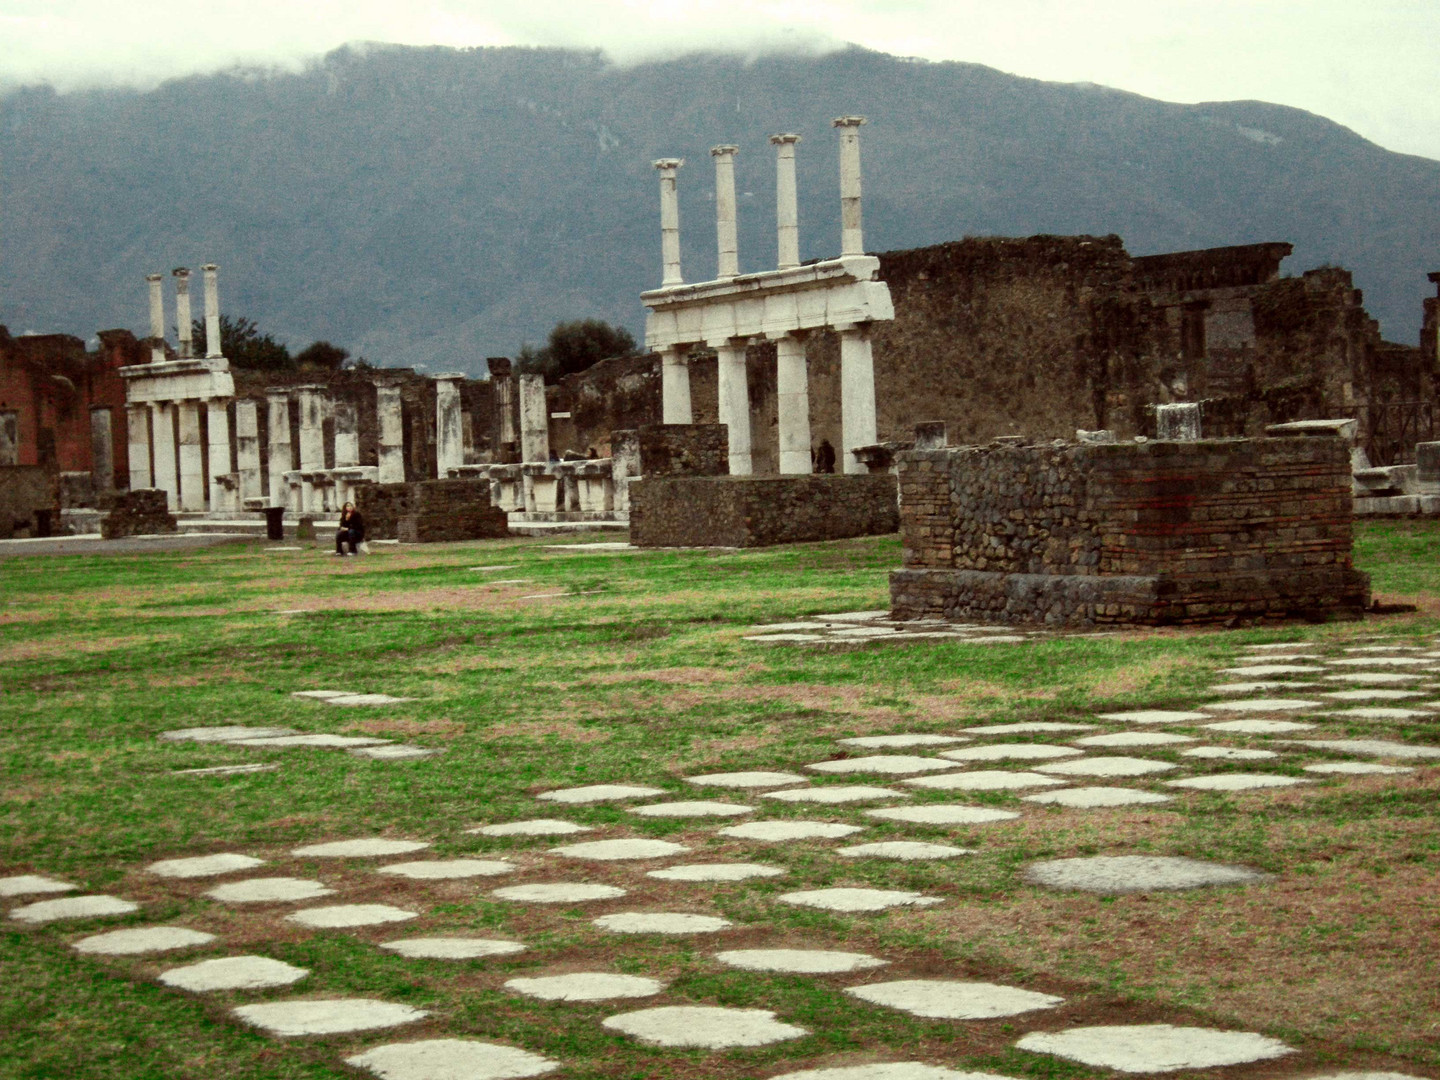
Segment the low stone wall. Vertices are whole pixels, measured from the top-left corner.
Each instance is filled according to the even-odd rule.
[[[151,535],[177,532],[177,518],[168,512],[166,492],[156,489],[139,489],[116,494],[111,510],[100,522],[100,529],[103,540],[140,535]]]
[[[863,475],[723,476],[648,476],[630,484],[630,542],[643,547],[709,546],[754,547],[793,542],[817,541],[893,533],[898,525],[895,477],[888,474]]]
[[[953,448],[898,454],[904,569],[891,575],[892,608],[898,617],[1089,625],[1116,623],[1160,624],[1223,621],[1233,618],[1357,617],[1368,601],[1368,577],[1353,569],[1349,448],[1340,439],[1274,439]]]
[[[638,475],[647,477],[665,475],[721,476],[729,473],[728,429],[724,424],[657,424],[642,426],[632,431],[615,432],[621,445],[620,452],[633,455]]]
[[[61,513],[57,476],[53,469],[32,465],[0,466],[0,538],[49,536],[59,526]]]
[[[366,537],[372,539],[396,539],[406,543],[440,542],[504,537],[509,535],[506,513],[491,505],[489,480],[448,479],[396,484],[361,484],[354,489],[356,506],[366,522]]]

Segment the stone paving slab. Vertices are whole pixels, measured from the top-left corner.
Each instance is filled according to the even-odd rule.
[[[523,943],[505,940],[457,937],[422,937],[395,940],[379,943],[381,948],[409,958],[428,959],[473,959],[494,956],[511,955],[524,951],[526,947]]]
[[[974,849],[963,848],[947,845],[910,841],[885,841],[836,849],[838,855],[849,858],[880,858],[904,861],[923,861],[953,858],[973,853]]]
[[[168,741],[190,741],[204,743],[225,743],[248,739],[275,737],[298,734],[295,729],[286,727],[250,727],[238,725],[195,727],[161,732],[158,738]]]
[[[1116,894],[1157,890],[1175,890],[1220,885],[1250,884],[1268,879],[1270,875],[1242,867],[1177,857],[1143,856],[1100,856],[1043,861],[1031,864],[1023,874],[1030,883],[1057,889]]]
[[[412,698],[394,696],[381,693],[354,694],[328,698],[324,700],[326,704],[341,706],[373,706],[403,703],[412,701]]]
[[[762,636],[745,636],[741,640],[763,643],[812,642],[823,641],[827,640],[825,636],[821,634],[793,633],[778,633]]]
[[[780,876],[787,872],[783,868],[751,863],[713,863],[709,864],[690,864],[649,871],[646,876],[664,880],[699,882],[725,882],[746,880],[750,878]]]
[[[747,805],[714,801],[678,801],[674,802],[649,804],[630,808],[629,812],[640,816],[693,818],[698,817],[732,817],[755,812],[755,808]]]
[[[1100,719],[1118,722],[1148,724],[1189,723],[1209,719],[1205,713],[1192,711],[1148,709],[1097,714]]]
[[[1010,1080],[1010,1078],[988,1073],[957,1071],[916,1061],[879,1063],[810,1069],[773,1076],[768,1080]]]
[[[1384,653],[1402,651],[1421,651],[1425,646],[1399,644],[1347,647],[1343,650],[1347,653]]]
[[[1152,804],[1173,801],[1171,797],[1137,789],[1096,786],[1088,786],[1041,793],[1022,797],[1022,801],[1080,809],[1105,808],[1129,805]]]
[[[300,858],[360,858],[379,857],[405,854],[431,847],[428,842],[372,837],[315,844],[292,849],[291,855]]]
[[[294,912],[284,917],[288,921],[318,929],[336,929],[376,925],[407,921],[418,917],[417,913],[386,904],[348,904],[305,909]]]
[[[1375,667],[1422,667],[1432,664],[1432,660],[1427,658],[1384,655],[1368,655],[1368,656],[1331,659],[1325,662],[1332,666]]]
[[[538,794],[538,799],[568,804],[579,804],[636,798],[646,798],[666,794],[665,789],[635,785],[601,784],[549,791]]]
[[[1194,790],[1215,791],[1240,791],[1267,788],[1289,787],[1310,782],[1304,779],[1289,776],[1272,774],[1227,773],[1176,780],[1166,781],[1167,786]]]
[[[304,999],[270,1002],[240,1006],[231,1011],[243,1022],[277,1036],[286,1037],[342,1033],[391,1027],[418,1021],[430,1014],[426,1011],[404,1005],[366,998],[310,1000]]]
[[[1038,766],[1036,771],[1049,775],[1099,777],[1148,775],[1172,770],[1178,767],[1172,763],[1124,756],[1098,756]]]
[[[1357,707],[1348,709],[1332,710],[1319,713],[1319,715],[1335,717],[1341,719],[1378,720],[1397,720],[1438,719],[1434,712],[1421,709],[1388,707]]]
[[[1291,691],[1312,688],[1320,684],[1308,682],[1288,681],[1262,681],[1239,682],[1213,685],[1208,689],[1214,693],[1244,694],[1282,690]]]
[[[380,761],[421,759],[436,756],[444,752],[442,748],[426,748],[405,744],[388,745],[357,748],[348,751],[352,756]]]
[[[1340,691],[1325,692],[1319,695],[1328,699],[1343,701],[1392,700],[1401,700],[1426,696],[1424,691],[1414,690],[1398,690],[1373,687]]]
[[[95,894],[39,901],[12,909],[8,914],[11,919],[37,924],[62,920],[107,917],[129,914],[140,910],[140,905],[111,895]]]
[[[713,933],[729,928],[732,924],[727,920],[719,917],[688,913],[660,912],[624,912],[599,917],[591,921],[598,927],[611,932],[626,934],[655,934],[678,935],[697,933]]]
[[[167,970],[158,977],[163,984],[196,993],[234,990],[271,988],[293,984],[309,975],[309,970],[263,956],[247,955],[207,960],[183,967]]]
[[[1295,1052],[1285,1044],[1258,1034],[1158,1024],[1081,1027],[1058,1032],[1035,1032],[1022,1037],[1015,1045],[1022,1050],[1059,1056],[1091,1066],[1129,1073],[1173,1072],[1183,1069],[1214,1068],[1271,1059]]]
[[[972,727],[965,729],[966,735],[1000,735],[1057,732],[1073,732],[1093,730],[1097,725],[1063,722],[1031,721]]]
[[[213,899],[228,903],[264,903],[304,901],[334,894],[334,890],[324,886],[321,882],[287,877],[251,879],[220,885],[204,894]]]
[[[838,740],[841,744],[873,749],[888,749],[918,746],[947,745],[968,741],[968,736],[958,736],[921,733],[911,733],[845,738]]]
[[[1325,703],[1320,701],[1301,699],[1273,698],[1260,698],[1240,701],[1226,701],[1207,703],[1201,708],[1211,711],[1246,713],[1296,711],[1323,707]]]
[[[392,740],[374,737],[348,736],[325,733],[317,734],[299,734],[270,737],[260,737],[229,740],[232,745],[265,748],[315,747],[324,748],[346,748],[383,745],[392,742]]]
[[[780,901],[791,905],[845,912],[873,912],[901,906],[928,906],[943,902],[940,898],[928,897],[912,891],[848,887],[838,887],[813,890],[805,890],[781,894],[776,898]]]
[[[1017,760],[1048,760],[1076,756],[1083,752],[1070,747],[1039,743],[1004,743],[974,746],[940,752],[940,757],[961,763],[970,762]]]
[[[1401,774],[1413,772],[1414,768],[1399,766],[1392,766],[1375,763],[1357,762],[1340,762],[1336,763],[1323,763],[1304,766],[1305,771],[1320,774],[1356,775],[1387,774]]]
[[[23,895],[56,893],[73,891],[78,887],[73,884],[41,875],[24,874],[0,878],[0,897],[7,897]]]
[[[1401,684],[1416,681],[1426,677],[1420,674],[1409,672],[1364,672],[1356,671],[1323,676],[1326,681],[1345,682],[1356,682],[1364,684],[1381,685]]]
[[[922,1018],[977,1020],[1010,1016],[1032,1011],[1052,1008],[1063,1003],[1063,998],[1018,988],[989,983],[945,980],[902,980],[891,982],[870,984],[848,988],[845,993],[871,1003],[891,1007]]]
[[[894,798],[910,798],[909,793],[885,787],[866,785],[832,785],[818,787],[765,792],[765,797],[792,803],[809,803],[829,805]]]
[[[213,775],[217,776],[274,771],[279,767],[275,764],[259,763],[225,765],[190,769],[172,770],[172,775]]]
[[[684,853],[690,850],[686,846],[667,841],[647,839],[615,839],[579,843],[550,849],[551,853],[575,859],[606,861],[633,860],[663,858]]]
[[[529,819],[519,821],[481,826],[465,830],[466,833],[492,836],[537,836],[564,835],[594,831],[593,828],[558,819]]]
[[[184,927],[170,926],[155,926],[118,930],[86,937],[73,942],[71,947],[82,954],[112,955],[137,955],[197,947],[215,941],[215,935]]]
[[[986,824],[1015,819],[1021,816],[1017,812],[955,804],[929,804],[921,806],[879,808],[866,811],[867,816],[916,824],[947,825],[971,825]]]
[[[1181,751],[1183,756],[1217,760],[1256,760],[1274,758],[1280,756],[1276,751],[1257,749],[1212,746],[1202,746]]]
[[[807,769],[827,774],[846,774],[859,772],[900,775],[953,769],[957,767],[956,763],[939,758],[910,755],[873,755],[854,758],[845,758],[829,760],[807,764]]]
[[[774,787],[811,783],[809,778],[793,773],[773,771],[743,771],[739,772],[717,773],[685,777],[685,782],[699,786],[709,786],[728,787],[745,789]]]
[[[559,1063],[529,1052],[507,1046],[468,1039],[433,1039],[383,1045],[345,1059],[346,1064],[369,1071],[384,1080],[519,1080],[548,1073],[559,1067]]]
[[[720,829],[719,835],[735,838],[771,842],[781,842],[811,839],[836,839],[862,831],[862,827],[839,823],[802,821],[777,821],[752,822]]]
[[[1194,737],[1151,731],[1131,731],[1104,735],[1092,736],[1075,740],[1075,745],[1081,747],[1126,747],[1172,745],[1197,741]]]
[[[1207,730],[1245,734],[1273,734],[1314,729],[1314,724],[1296,721],[1258,720],[1235,720],[1230,721],[1211,723],[1203,725]]]
[[[937,790],[1005,790],[1060,785],[1066,782],[1036,772],[992,770],[975,771],[906,779],[904,783],[914,786]]]
[[[1217,669],[1220,674],[1254,677],[1260,677],[1280,675],[1323,673],[1326,669],[1316,665],[1277,663],[1264,663]]]
[[[828,950],[770,949],[724,951],[715,954],[715,959],[728,966],[742,970],[799,974],[837,974],[886,966],[890,962],[862,953]]]
[[[691,1006],[668,1006],[613,1016],[601,1022],[605,1028],[631,1036],[644,1043],[656,1046],[713,1049],[763,1045],[809,1035],[808,1029],[776,1021],[774,1012],[768,1010]]]
[[[207,856],[161,860],[146,867],[146,872],[163,877],[184,879],[215,876],[256,867],[264,864],[265,860],[237,853],[219,853]]]
[[[491,893],[496,898],[509,901],[531,903],[579,903],[615,899],[626,895],[626,889],[597,883],[575,882],[559,882],[555,883],[534,883],[500,888]]]
[[[326,690],[308,690],[293,692],[290,696],[303,699],[324,700],[342,697],[354,696],[354,691]]]
[[[1420,746],[1379,739],[1338,739],[1334,740],[1291,740],[1292,745],[1355,754],[1406,759],[1419,758],[1440,758],[1440,747]]]
[[[1268,650],[1280,651],[1291,650],[1307,647],[1307,643],[1301,642],[1295,643],[1277,643],[1257,644],[1246,646],[1249,651]]]
[[[445,860],[418,861],[392,864],[376,868],[377,873],[400,876],[415,880],[444,880],[503,875],[516,871],[514,864],[500,860],[489,860],[458,858]]]
[[[553,976],[511,978],[503,984],[505,988],[524,996],[551,1001],[596,1001],[653,996],[662,992],[667,984],[659,980],[632,975],[597,972],[579,972]]]

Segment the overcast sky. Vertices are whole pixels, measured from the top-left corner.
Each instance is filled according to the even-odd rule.
[[[149,87],[171,76],[243,65],[291,68],[349,41],[455,45],[538,45],[600,48],[622,64],[703,48],[748,52],[821,51],[852,43],[900,55],[976,62],[1042,80],[1095,82],[1171,101],[1258,99],[1300,107],[1332,118],[1390,149],[1440,159],[1440,0],[668,0],[204,0],[172,4],[155,0],[0,0],[0,84],[49,82],[61,89],[116,83]]]

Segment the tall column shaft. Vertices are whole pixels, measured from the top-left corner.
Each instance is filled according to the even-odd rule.
[[[299,441],[300,455],[300,469],[306,472],[325,469],[324,439],[324,427],[325,395],[322,389],[308,387],[299,389],[300,423]]]
[[[804,342],[790,335],[786,335],[776,340],[777,360],[777,413],[779,444],[779,471],[783,474],[807,474],[812,472],[811,443],[809,415],[808,377]]]
[[[400,388],[393,386],[377,386],[378,454],[378,483],[404,483],[405,471],[403,440],[403,414]]]
[[[448,377],[437,377],[435,382],[436,396],[436,442],[438,479],[448,478],[450,469],[464,464],[461,395],[457,380],[460,376]],[[541,405],[543,410],[543,379],[541,385]]]
[[[127,405],[127,443],[130,490],[148,489],[154,485],[150,454],[151,411],[148,405],[140,404]]]
[[[176,454],[174,404],[169,402],[156,402],[151,407],[151,420],[154,455],[153,486],[166,492],[168,509],[179,508],[179,485]]]
[[[206,358],[219,358],[223,356],[220,329],[220,310],[218,292],[218,267],[214,264],[206,264],[202,266],[205,294],[204,298],[206,337]]]
[[[114,468],[114,453],[111,408],[103,407],[92,407],[90,411],[91,429],[91,471],[95,490],[98,495],[113,490],[115,485]]]
[[[718,253],[717,266],[717,278],[730,278],[739,274],[738,258],[737,218],[734,173],[734,155],[739,151],[737,146],[723,145],[712,148],[711,153],[714,158],[716,176],[715,181],[717,244]]]
[[[868,472],[867,467],[855,457],[852,451],[856,447],[876,444],[877,438],[876,407],[872,350],[866,328],[852,328],[840,332],[841,386],[841,403],[843,470],[847,474]]]
[[[337,468],[356,466],[359,464],[359,453],[357,412],[353,402],[338,399],[334,405],[334,463]]]
[[[176,313],[179,344],[179,358],[193,358],[193,334],[191,306],[189,292],[190,269],[181,267],[172,271],[176,284]]]
[[[543,377],[537,374],[523,374],[518,377],[521,450],[521,457],[524,462],[543,462],[549,460],[548,414]]]
[[[683,284],[680,259],[679,222],[676,171],[684,164],[682,159],[660,159],[653,163],[660,174],[662,249],[663,273],[661,287]]]
[[[288,395],[285,391],[267,394],[269,496],[271,506],[288,506],[290,499],[289,485],[284,475],[293,469],[292,437]]]
[[[750,413],[745,346],[743,342],[728,342],[717,348],[718,419],[720,423],[727,425],[729,469],[730,475],[749,475],[753,472]]]
[[[838,117],[833,123],[840,133],[840,177],[842,216],[841,256],[864,255],[861,206],[861,174],[859,136],[858,129],[865,121],[863,117]]]
[[[162,274],[151,274],[146,277],[148,283],[150,336],[152,340],[151,353],[151,360],[156,363],[163,362],[165,358],[164,349],[165,330]]]
[[[200,403],[196,400],[181,400],[177,405],[179,424],[179,441],[178,450],[180,481],[180,508],[186,511],[202,511],[206,509],[204,455],[200,422]]]
[[[688,362],[688,357],[683,349],[671,348],[662,352],[662,422],[668,424],[692,424],[693,419]]]
[[[776,197],[778,269],[788,269],[799,265],[797,188],[796,181],[795,145],[800,139],[800,135],[788,133],[774,135],[769,139],[776,147],[777,178]]]
[[[262,497],[261,482],[261,453],[257,402],[252,399],[244,399],[236,401],[235,439],[238,480],[237,497],[242,507],[246,499],[256,499]]]
[[[230,430],[227,401],[223,399],[211,399],[206,402],[207,417],[208,465],[210,481],[210,492],[209,507],[211,511],[236,509],[234,498],[235,491],[229,483],[222,481],[222,477],[229,479],[232,472]]]

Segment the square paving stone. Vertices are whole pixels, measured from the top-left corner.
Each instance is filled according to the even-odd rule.
[[[377,868],[376,873],[400,876],[415,880],[444,880],[503,875],[514,872],[516,868],[513,864],[500,860],[487,860],[458,858],[445,860],[419,861],[391,864]]]
[[[42,923],[61,920],[107,917],[129,914],[140,910],[140,904],[109,895],[95,894],[39,901],[12,909],[8,914],[11,919],[32,923]]]
[[[682,935],[696,933],[713,933],[729,928],[732,924],[727,920],[720,917],[688,913],[660,912],[623,912],[599,917],[591,921],[598,927],[613,933]]]
[[[431,847],[428,842],[393,839],[376,837],[330,842],[299,847],[292,850],[291,855],[301,858],[364,858],[389,856],[409,853]]]
[[[241,1021],[280,1037],[332,1034],[391,1027],[420,1020],[430,1014],[426,1011],[404,1005],[366,998],[307,1000],[306,999],[270,1002],[241,1006],[231,1011]]]
[[[809,778],[792,773],[771,771],[743,771],[739,772],[718,773],[684,777],[686,782],[694,785],[739,788],[743,789],[776,787],[797,784],[809,784]]]
[[[1215,791],[1239,791],[1266,788],[1288,787],[1309,782],[1304,779],[1282,775],[1266,774],[1228,773],[1166,781],[1166,786],[1196,790]]]
[[[657,1046],[714,1049],[763,1045],[809,1035],[808,1029],[776,1021],[774,1012],[768,1010],[691,1006],[668,1006],[613,1016],[602,1022],[605,1028],[631,1036],[644,1043]]]
[[[1159,1024],[1080,1027],[1058,1032],[1035,1032],[1022,1037],[1015,1045],[1023,1050],[1054,1055],[1095,1067],[1130,1073],[1170,1072],[1185,1069],[1215,1068],[1276,1058],[1295,1051],[1279,1041],[1256,1034]]]
[[[578,972],[553,976],[511,978],[503,984],[505,988],[524,996],[551,1001],[596,1001],[653,996],[662,992],[666,984],[659,980],[632,975],[597,972]]]
[[[1270,750],[1212,746],[1202,746],[1181,751],[1183,756],[1219,760],[1257,760],[1279,757],[1278,753]]]
[[[1304,766],[1305,771],[1320,774],[1357,775],[1382,774],[1401,774],[1413,772],[1413,767],[1393,766],[1363,762],[1336,762],[1334,763],[1323,763]]]
[[[805,890],[781,894],[776,898],[781,902],[798,906],[845,912],[873,912],[901,906],[927,906],[944,902],[939,898],[927,897],[922,894],[910,891],[847,887],[839,887],[815,890]]]
[[[635,785],[601,784],[554,790],[541,793],[536,797],[543,800],[569,804],[580,804],[637,798],[646,798],[666,794],[664,789]]]
[[[1098,777],[1147,775],[1172,770],[1178,767],[1172,763],[1122,756],[1098,756],[1062,762],[1037,767],[1037,771],[1058,776],[1091,776]]]
[[[230,903],[255,903],[298,902],[331,895],[335,892],[318,881],[285,877],[259,878],[224,884],[208,891],[205,895],[219,901]]]
[[[1039,743],[1003,743],[967,747],[939,752],[940,756],[952,761],[963,763],[989,761],[1022,760],[1048,760],[1076,756],[1083,752],[1069,747]]]
[[[735,838],[771,842],[781,842],[811,839],[836,839],[862,831],[862,827],[839,823],[803,821],[756,821],[717,830],[719,835]]]
[[[831,785],[817,787],[765,792],[765,797],[792,803],[809,803],[830,805],[895,798],[910,798],[909,793],[883,787],[866,785]]]
[[[920,806],[893,807],[868,810],[866,816],[917,824],[944,825],[978,825],[1010,820],[1020,817],[1019,813],[989,808],[952,804],[929,804]]]
[[[747,805],[712,801],[678,801],[665,803],[656,803],[630,808],[629,812],[640,816],[692,818],[703,817],[732,817],[755,812],[755,808]]]
[[[1323,707],[1325,703],[1321,701],[1298,699],[1274,698],[1260,698],[1246,700],[1206,703],[1202,708],[1212,711],[1244,713],[1296,711]]]
[[[340,735],[325,733],[317,734],[297,734],[272,737],[260,737],[231,740],[232,745],[257,747],[262,748],[317,747],[322,748],[347,748],[382,745],[393,741],[385,738]]]
[[[751,863],[713,863],[681,865],[647,872],[646,876],[664,880],[703,882],[723,882],[747,880],[751,878],[781,876],[787,872],[783,868]]]
[[[264,860],[237,853],[220,853],[214,855],[164,860],[153,863],[146,867],[147,872],[164,877],[181,879],[215,876],[256,867],[264,864]]]
[[[162,740],[173,741],[191,741],[204,743],[215,742],[231,742],[239,740],[274,737],[298,734],[294,729],[285,727],[251,727],[236,725],[197,727],[162,732],[159,736]]]
[[[597,883],[573,882],[533,883],[496,889],[492,895],[499,899],[516,902],[535,903],[581,903],[615,899],[626,895],[626,889]]]
[[[217,940],[215,935],[183,927],[169,926],[155,926],[124,929],[85,937],[72,943],[72,948],[83,954],[112,955],[138,955],[197,947]]]
[[[287,921],[318,929],[336,929],[376,925],[406,921],[418,917],[416,913],[385,904],[349,904],[303,909],[284,916]]]
[[[1269,875],[1247,868],[1178,857],[1146,856],[1099,856],[1044,861],[1031,864],[1023,875],[1030,883],[1056,889],[1095,892],[1110,895],[1157,890],[1174,890],[1223,885],[1250,884],[1268,879]]]
[[[25,874],[0,878],[0,897],[7,897],[23,895],[56,893],[73,891],[78,887],[73,884],[40,875]]]
[[[978,770],[978,771],[912,778],[902,782],[913,786],[939,790],[1005,790],[1060,785],[1066,782],[1036,772],[992,770]]]
[[[1128,723],[1155,724],[1180,723],[1192,723],[1210,718],[1205,713],[1189,711],[1149,709],[1098,714],[1100,719]]]
[[[971,853],[975,850],[939,844],[909,841],[885,841],[875,843],[839,848],[837,854],[850,858],[880,858],[907,861],[926,861],[952,858]]]
[[[1381,685],[1401,684],[1417,681],[1425,677],[1421,674],[1408,672],[1364,672],[1356,671],[1324,676],[1326,681],[1345,682],[1356,682],[1364,684]]]
[[[1335,740],[1292,740],[1294,745],[1338,752],[1405,759],[1420,758],[1440,758],[1440,747],[1420,746],[1379,739],[1339,739]]]
[[[999,735],[1040,733],[1071,732],[1093,730],[1097,725],[1062,722],[1031,721],[972,727],[965,729],[966,735]]]
[[[837,974],[886,966],[890,962],[862,953],[829,950],[755,949],[726,951],[715,954],[715,959],[727,966],[747,971],[801,974]]]
[[[250,955],[207,960],[183,967],[168,970],[159,975],[159,981],[170,986],[196,993],[245,989],[259,989],[290,985],[306,977],[310,971],[271,958]]]
[[[920,733],[843,738],[839,740],[841,744],[873,749],[891,749],[917,746],[948,745],[968,741],[968,736],[956,736]]]
[[[970,1071],[961,1072],[916,1061],[878,1063],[810,1069],[773,1076],[768,1080],[1010,1080],[995,1074]]]
[[[1027,990],[990,983],[943,980],[903,980],[870,984],[848,988],[845,992],[870,1003],[885,1006],[925,1018],[976,1020],[1010,1016],[1041,1009],[1049,1009],[1063,1003],[1063,998]]]
[[[1126,747],[1171,745],[1196,741],[1194,737],[1148,731],[1129,731],[1083,738],[1075,740],[1075,745],[1082,747]]]
[[[1137,789],[1095,786],[1064,789],[1022,797],[1023,801],[1049,805],[1057,805],[1078,809],[1105,808],[1129,805],[1153,804],[1173,801],[1171,797]]]
[[[1310,723],[1295,721],[1261,720],[1234,720],[1203,725],[1207,730],[1245,734],[1274,734],[1314,729],[1315,725]]]
[[[559,1063],[529,1052],[507,1046],[466,1039],[437,1039],[385,1045],[346,1059],[347,1064],[368,1070],[384,1080],[516,1080],[545,1074],[559,1067]]]
[[[558,819],[529,819],[519,821],[481,826],[465,830],[467,833],[491,836],[538,836],[563,835],[593,831],[593,828]]]
[[[505,940],[459,937],[418,937],[379,943],[381,948],[409,958],[424,959],[475,959],[493,956],[510,955],[524,951],[526,947],[523,943]]]
[[[873,755],[864,757],[835,759],[808,764],[805,768],[827,774],[872,773],[900,775],[956,769],[956,763],[939,758],[913,755]]]
[[[663,858],[685,853],[690,849],[679,844],[666,841],[646,839],[615,839],[585,842],[550,849],[551,853],[574,859],[609,861]]]

